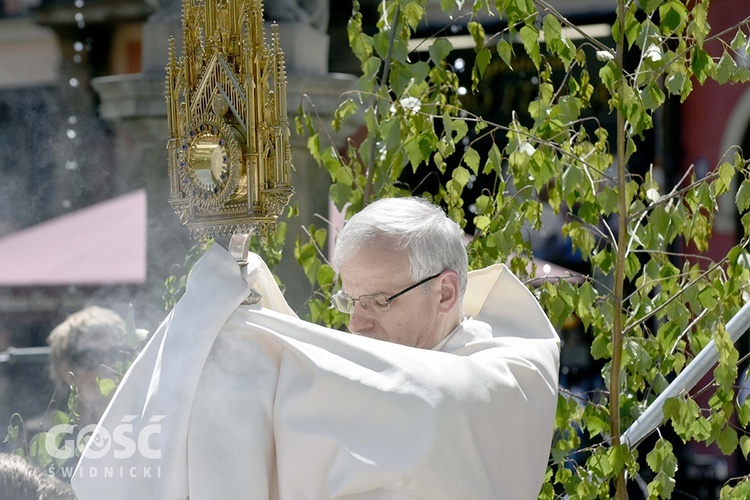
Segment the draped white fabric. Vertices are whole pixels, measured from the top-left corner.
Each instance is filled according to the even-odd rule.
[[[471,273],[463,309],[477,319],[467,319],[434,350],[421,350],[331,330],[297,319],[284,300],[264,262],[252,255],[244,281],[236,263],[224,249],[214,244],[192,270],[186,292],[126,375],[80,460],[72,481],[79,500],[126,499],[254,500],[271,499],[534,499],[541,488],[551,443],[557,397],[558,337],[532,294],[502,265]],[[241,305],[251,285],[263,295],[262,305]]]

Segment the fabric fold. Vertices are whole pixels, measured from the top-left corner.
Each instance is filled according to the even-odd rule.
[[[533,499],[539,493],[549,452],[557,399],[558,337],[531,293],[502,265],[470,274],[465,310],[478,318],[466,320],[438,350],[422,350],[327,329],[295,318],[260,257],[252,256],[245,280],[229,254],[215,244],[194,267],[185,295],[127,373],[80,462],[72,483],[80,500],[107,499],[270,499],[296,500],[333,498],[370,499]],[[99,453],[93,444],[117,429],[127,415],[138,415],[128,423],[136,437],[158,418],[159,432],[150,432],[147,449],[159,451],[159,458],[145,456],[140,448],[128,456],[117,455],[117,445]],[[138,472],[141,477],[113,480],[105,471],[118,467]],[[264,296],[261,305],[240,305],[251,285]]]

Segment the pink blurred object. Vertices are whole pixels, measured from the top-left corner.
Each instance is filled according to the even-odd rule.
[[[146,278],[146,222],[147,198],[145,189],[141,189],[7,235],[0,238],[0,286],[68,285],[135,284],[144,282]]]

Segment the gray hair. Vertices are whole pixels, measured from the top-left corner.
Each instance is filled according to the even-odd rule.
[[[407,198],[386,198],[375,201],[353,216],[345,225],[337,237],[333,262],[337,270],[350,258],[374,241],[384,239],[393,243],[394,250],[404,252],[409,260],[410,277],[416,282],[446,270],[454,270],[459,276],[459,299],[462,299],[467,283],[468,259],[463,240],[463,232],[458,224],[448,218],[441,208],[422,198],[409,197]]]
[[[41,469],[28,463],[20,456],[0,452],[0,498],[18,500],[75,500],[75,495],[70,485]]]

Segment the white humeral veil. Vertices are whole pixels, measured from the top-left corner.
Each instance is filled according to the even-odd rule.
[[[535,499],[542,485],[550,449],[557,398],[559,338],[534,297],[504,266],[498,265],[471,273],[463,309],[469,318],[434,350],[417,349],[331,330],[298,319],[286,303],[264,261],[252,254],[244,278],[235,260],[220,245],[213,245],[191,270],[185,293],[127,372],[79,462],[71,481],[79,500],[185,499],[202,500],[407,499]],[[252,286],[264,296],[260,305],[241,305]]]

